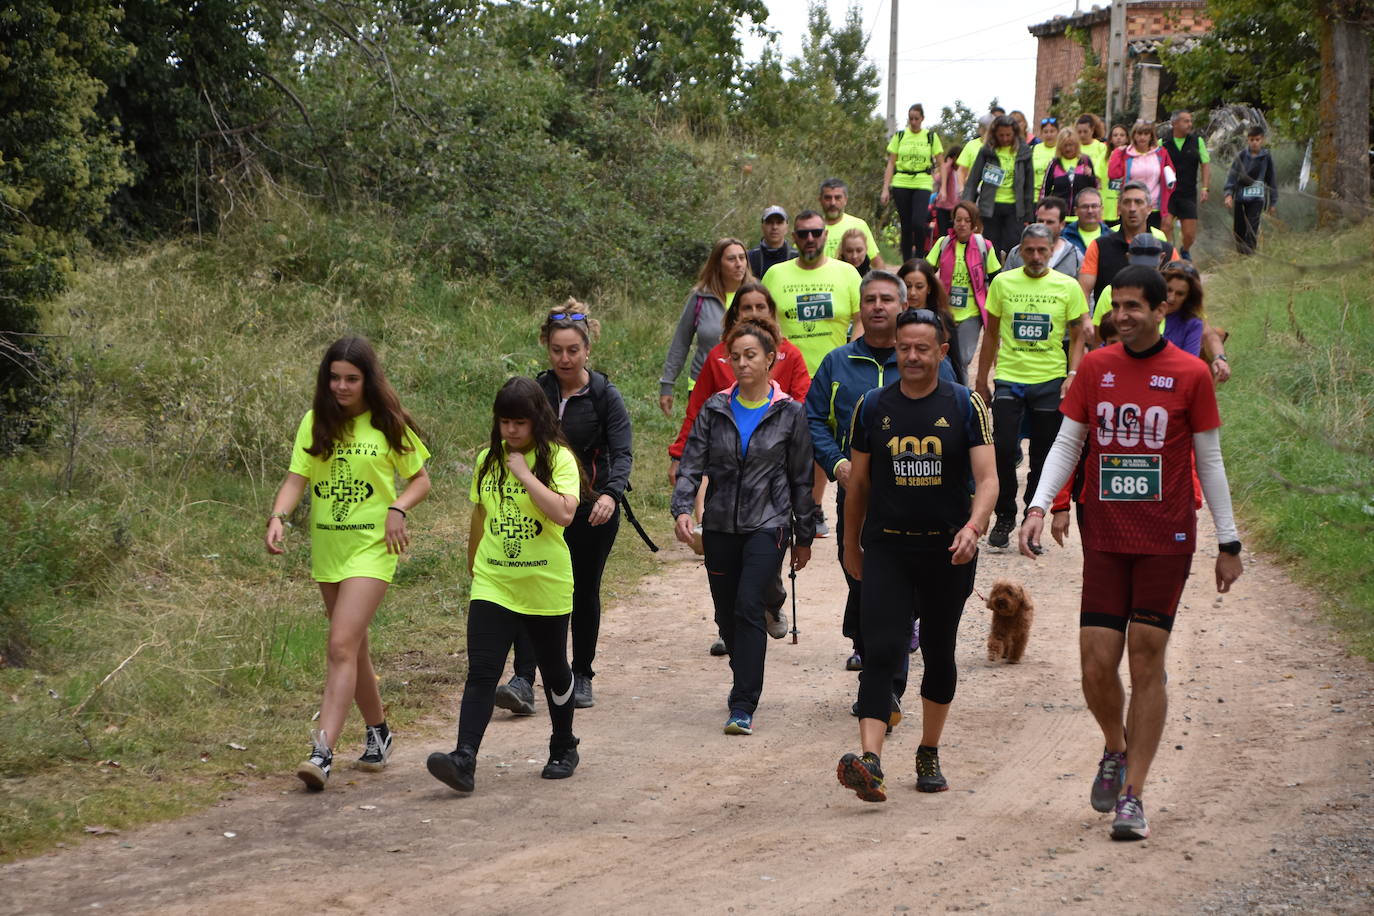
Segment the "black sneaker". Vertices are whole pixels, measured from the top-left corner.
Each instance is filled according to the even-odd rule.
[[[837,767],[837,779],[844,786],[854,791],[861,800],[872,802],[882,802],[886,800],[883,774],[878,756],[869,751],[861,756],[850,753],[844,754]]]
[[[593,707],[595,703],[593,694],[591,677],[580,674],[574,674],[574,708],[580,709]]]
[[[469,748],[461,746],[450,752],[434,752],[429,755],[426,764],[428,770],[435,778],[459,792],[469,793],[473,791],[475,786],[475,753]]]
[[[827,523],[824,513],[818,506],[813,516],[815,524],[814,538],[828,538],[831,533],[830,528]]]
[[[296,775],[310,791],[319,791],[325,788],[332,765],[332,752],[328,746],[325,732],[316,729],[312,734],[312,750],[307,759],[297,767]]]
[[[845,670],[850,671],[861,671],[863,668],[863,661],[861,656],[858,652],[854,652],[848,658],[845,663]]]
[[[570,777],[574,772],[580,760],[577,747],[580,742],[577,738],[550,741],[550,756],[541,773],[542,778],[549,779],[565,779]]]
[[[366,745],[364,754],[357,760],[356,764],[358,768],[371,772],[379,772],[385,769],[392,746],[392,736],[386,724],[382,723],[377,726],[366,726]]]
[[[717,637],[710,647],[709,651],[711,656],[720,657],[728,655],[728,650],[723,638]]]
[[[991,547],[1004,548],[1008,546],[1011,534],[1014,528],[1014,521],[1012,517],[999,515],[994,526],[988,535],[988,543]]]
[[[517,675],[512,677],[508,683],[497,687],[494,702],[497,707],[509,710],[516,715],[525,716],[534,715],[535,711],[533,686],[529,681]]]
[[[931,793],[944,791],[948,790],[948,784],[941,771],[938,755],[938,748],[920,745],[916,753],[917,791]]]

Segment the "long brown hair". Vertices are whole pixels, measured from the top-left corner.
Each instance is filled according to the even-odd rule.
[[[781,342],[782,336],[776,321],[777,311],[776,304],[769,290],[758,280],[747,280],[736,292],[726,312],[722,322],[722,340],[726,340],[736,323],[740,320],[739,307],[741,297],[748,293],[761,293],[764,297],[770,316],[769,320],[765,322],[756,317],[750,320],[768,327],[777,341]]]
[[[905,282],[905,277],[913,272],[920,273],[925,277],[927,285],[927,302],[917,303],[908,300],[905,308],[926,308],[936,313],[944,324],[947,335],[951,338],[956,331],[957,325],[949,301],[948,294],[939,278],[937,269],[923,258],[914,258],[904,263],[897,273]]]
[[[393,451],[403,454],[413,450],[405,438],[407,427],[419,437],[420,432],[414,420],[402,406],[397,395],[382,370],[373,347],[365,337],[351,336],[338,339],[327,349],[318,368],[313,404],[312,442],[306,453],[318,458],[326,458],[353,421],[338,404],[330,389],[331,365],[337,361],[345,361],[357,367],[363,375],[363,397],[369,410],[373,427],[382,432]]]
[[[496,490],[504,499],[504,486],[508,472],[500,429],[500,419],[530,420],[535,458],[532,470],[536,479],[546,486],[552,486],[554,445],[563,447],[576,463],[577,459],[567,440],[542,388],[534,380],[524,376],[513,376],[499,390],[493,403],[491,431],[488,450],[476,475],[478,488],[489,475],[494,478]],[[578,462],[579,486],[579,500],[585,485],[585,478]]]
[[[710,294],[723,303],[726,297],[722,264],[724,253],[732,246],[738,245],[746,254],[746,270],[742,283],[754,279],[747,258],[748,247],[741,240],[731,237],[725,237],[716,242],[698,276],[695,288],[698,292]]]

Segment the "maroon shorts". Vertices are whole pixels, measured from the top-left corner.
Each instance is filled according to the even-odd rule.
[[[1159,555],[1114,553],[1094,550],[1084,547],[1083,551],[1084,565],[1080,626],[1106,627],[1124,632],[1131,621],[1171,631],[1177,607],[1191,568],[1193,554]]]

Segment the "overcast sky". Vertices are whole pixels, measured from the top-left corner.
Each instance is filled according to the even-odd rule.
[[[1007,110],[1022,109],[1030,119],[1034,100],[1036,40],[1026,29],[1057,14],[1071,15],[1075,8],[1074,0],[969,0],[936,4],[909,0],[859,0],[866,33],[871,34],[867,54],[880,71],[878,115],[886,114],[888,50],[892,1],[899,4],[897,107],[899,125],[909,104],[922,102],[930,120],[938,118],[941,107],[960,99],[978,114],[983,112],[991,99],[997,96]],[[799,55],[806,32],[808,0],[764,0],[771,14],[766,26],[780,34],[778,40],[785,60]],[[850,0],[826,0],[833,24],[843,24]],[[745,57],[756,60],[764,44],[757,38],[745,39]],[[1093,5],[1084,1],[1083,10]]]

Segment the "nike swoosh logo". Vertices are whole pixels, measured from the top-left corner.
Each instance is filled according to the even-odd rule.
[[[575,681],[571,678],[569,684],[566,690],[561,696],[550,691],[550,696],[555,705],[561,706],[565,705],[572,696]]]

